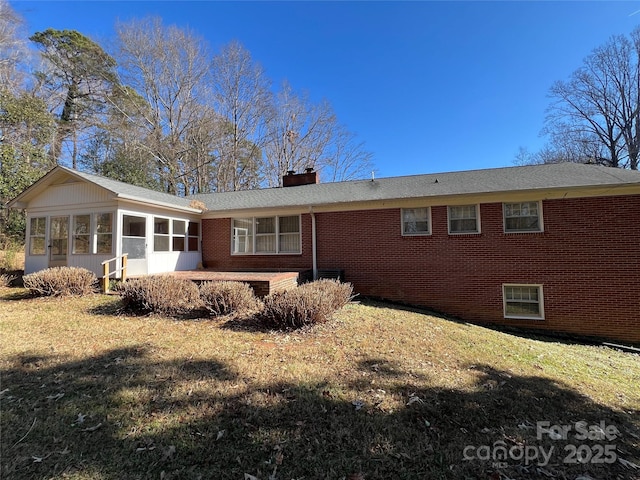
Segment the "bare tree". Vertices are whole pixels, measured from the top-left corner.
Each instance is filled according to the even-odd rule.
[[[548,134],[553,145],[564,145],[562,150],[585,155],[581,160],[607,164],[614,167],[626,166],[637,171],[640,133],[639,115],[640,71],[640,29],[635,29],[631,36],[631,40],[623,36],[612,37],[606,44],[595,49],[584,61],[582,66],[572,74],[568,81],[558,81],[551,87],[550,94],[553,101],[549,108],[544,132]],[[570,144],[574,145],[570,148],[565,148]]]
[[[145,131],[144,137],[140,139],[139,147],[145,149],[156,161],[157,174],[165,185],[165,190],[171,193],[185,194],[193,191],[191,172],[197,171],[198,163],[204,161],[199,154],[194,154],[194,145],[190,142],[202,129],[202,123],[209,121],[210,110],[207,106],[210,65],[210,57],[205,41],[191,31],[173,26],[166,26],[156,17],[116,24],[118,40],[118,58],[122,71],[122,83],[128,85],[145,100],[145,104],[139,106],[135,121],[142,120],[139,126]]]
[[[372,153],[365,150],[363,142],[359,141],[356,136],[339,123],[331,105],[326,101],[315,104],[309,100],[308,95],[295,93],[286,81],[274,98],[273,112],[269,120],[269,135],[265,146],[266,162],[265,180],[268,186],[273,187],[280,186],[284,175],[289,171],[299,171],[309,168],[318,169],[322,181],[340,181],[366,177],[374,170]]]
[[[324,156],[329,154],[329,148],[332,140],[332,136],[338,125],[336,117],[330,104],[325,101],[313,105],[306,94],[299,95],[295,93],[290,85],[286,81],[274,98],[273,112],[269,119],[268,127],[269,131],[265,147],[266,161],[266,170],[264,177],[269,187],[281,186],[282,177],[288,171],[296,171],[308,168],[320,168],[325,162]]]
[[[234,41],[223,47],[220,53],[214,57],[212,67],[212,83],[215,102],[214,106],[223,123],[217,146],[217,191],[230,191],[249,188],[259,183],[258,176],[262,154],[261,149],[265,140],[265,131],[271,96],[269,80],[258,63],[254,62],[249,52],[238,42]]]
[[[21,79],[17,66],[22,60],[28,56],[28,51],[25,39],[21,34],[21,30],[23,25],[23,20],[10,6],[6,0],[0,0],[0,85],[7,89],[15,91],[21,84]]]
[[[323,180],[333,182],[359,179],[367,177],[375,170],[373,162],[373,154],[365,149],[364,142],[358,140],[355,134],[349,131],[343,126],[338,126],[332,134],[332,140],[328,155],[326,155],[320,167]]]

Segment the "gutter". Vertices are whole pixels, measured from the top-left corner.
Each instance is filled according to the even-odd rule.
[[[317,233],[315,212],[313,210],[313,206],[309,207],[309,212],[311,216],[312,224],[312,260],[313,278],[314,282],[318,278],[317,257]]]

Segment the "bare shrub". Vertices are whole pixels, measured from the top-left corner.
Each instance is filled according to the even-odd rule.
[[[0,274],[0,287],[7,287],[11,286],[12,282],[18,277],[7,274]]]
[[[167,275],[155,275],[129,280],[119,285],[116,291],[120,296],[126,309],[142,313],[156,313],[166,315],[173,315],[182,314],[202,306],[197,285],[191,281]]]
[[[64,296],[68,295],[79,296],[91,294],[96,290],[97,278],[94,273],[84,268],[76,267],[53,267],[26,275],[23,278],[25,288],[29,289],[31,294],[39,296]]]
[[[333,280],[321,280],[279,293],[269,294],[264,300],[264,308],[259,317],[262,322],[275,327],[285,329],[293,329],[315,324],[327,322],[336,311],[348,303],[352,297],[352,286],[348,283],[343,283]]]
[[[211,282],[204,282],[200,287],[200,297],[206,309],[211,313],[215,315],[225,315],[250,311],[254,311],[260,308],[261,303],[255,296],[253,291],[249,285],[245,283],[233,281],[213,281]]]

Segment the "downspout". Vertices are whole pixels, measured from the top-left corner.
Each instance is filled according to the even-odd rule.
[[[317,259],[317,251],[316,228],[316,219],[315,214],[313,211],[313,207],[310,207],[309,210],[311,216],[312,226],[312,262],[313,276],[313,280],[317,280],[318,276]]]

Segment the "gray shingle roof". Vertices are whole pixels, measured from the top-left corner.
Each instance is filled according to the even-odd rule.
[[[553,164],[439,173],[342,182],[314,184],[290,187],[194,195],[185,198],[58,166],[34,186],[45,180],[50,174],[60,171],[83,179],[108,190],[118,197],[151,204],[194,210],[190,205],[192,200],[198,200],[204,203],[210,211],[220,213],[242,210],[274,209],[295,207],[299,209],[305,209],[312,206],[339,206],[361,202],[389,201],[393,200],[446,197],[461,195],[516,192],[557,189],[575,189],[610,185],[613,193],[616,187],[631,185],[637,186],[640,194],[640,172],[599,166],[570,163]],[[30,187],[10,203],[14,203],[34,187]]]
[[[559,188],[575,188],[608,185],[615,186],[634,184],[640,186],[640,172],[599,166],[570,163],[551,164],[405,176],[365,180],[316,184],[282,188],[195,195],[191,197],[205,203],[208,209],[216,212],[270,208],[301,207],[344,204],[358,202],[451,196],[456,195],[525,191]]]
[[[142,187],[136,186],[104,177],[69,169],[65,167],[59,167],[71,174],[80,177],[112,192],[120,197],[151,203],[174,205],[181,207],[189,207],[191,199],[180,197],[170,194],[156,191]]]

